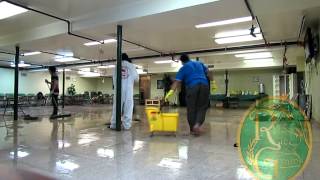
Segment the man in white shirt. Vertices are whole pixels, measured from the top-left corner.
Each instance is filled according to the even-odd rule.
[[[134,82],[139,80],[139,76],[137,71],[135,65],[131,63],[131,60],[126,53],[122,53],[122,82],[121,105],[122,115],[123,113],[122,123],[124,130],[128,130],[131,128],[132,122],[133,108],[134,102],[133,98]],[[113,83],[115,88],[114,89],[113,111],[112,113],[110,129],[116,130],[116,85],[116,68],[113,73]]]

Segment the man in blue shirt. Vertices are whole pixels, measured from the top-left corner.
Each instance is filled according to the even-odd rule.
[[[181,67],[176,76],[176,79],[172,86],[170,91],[166,94],[165,101],[168,101],[168,98],[173,95],[175,91],[182,81],[186,84],[186,93],[187,113],[187,117],[190,128],[190,131],[192,134],[199,135],[201,125],[205,122],[205,117],[209,102],[209,85],[207,77],[208,70],[203,63],[196,61],[191,61],[187,54],[182,54],[180,58],[183,64],[183,67]]]

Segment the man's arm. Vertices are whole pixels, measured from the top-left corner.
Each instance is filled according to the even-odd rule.
[[[171,90],[176,91],[181,85],[181,81],[179,80],[174,80],[173,84],[171,86]]]
[[[50,83],[47,79],[45,79],[45,83],[50,84],[51,86],[51,81]]]
[[[180,86],[181,85],[181,81],[179,80],[175,80],[171,86],[171,90],[167,93],[165,97],[165,101],[167,102],[168,100],[175,92]]]

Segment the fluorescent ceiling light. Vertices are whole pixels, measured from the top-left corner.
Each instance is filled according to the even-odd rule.
[[[85,43],[83,44],[86,46],[92,46],[102,44],[106,44],[116,42],[118,41],[115,39],[105,39],[107,40],[99,41],[100,42],[96,41]]]
[[[91,69],[89,68],[81,68],[78,70],[85,72],[90,72]]]
[[[215,38],[219,38],[232,37],[237,36],[250,35],[251,31],[248,29],[243,29],[241,30],[228,31],[217,33],[215,34]],[[260,28],[256,28],[254,32],[254,34],[258,34],[261,33]]]
[[[24,61],[20,61],[20,64],[19,62],[18,67],[28,67],[32,65],[28,64],[25,64]],[[12,67],[15,67],[15,64],[13,63],[12,62],[10,66]]]
[[[36,52],[31,52],[23,53],[23,56],[28,56],[41,54],[41,52],[39,51],[34,51]]]
[[[84,43],[85,46],[92,46],[102,44],[101,42],[97,42],[96,41],[92,42]]]
[[[236,54],[235,57],[247,59],[251,59],[266,58],[271,58],[272,56],[271,52],[259,52],[261,53],[256,53],[240,54]]]
[[[44,72],[49,70],[46,69],[38,69],[34,70],[29,71],[31,72]]]
[[[258,52],[262,52],[269,51],[269,49],[254,49],[252,50],[248,50],[238,51],[234,51],[219,53],[214,54],[216,55],[222,55],[237,54],[252,53]]]
[[[115,65],[102,65],[100,66],[96,67],[99,69],[106,69],[115,68]]]
[[[87,71],[78,71],[78,74],[82,75],[84,77],[99,77],[100,75],[100,73]]]
[[[141,69],[143,69],[143,66],[134,64],[136,67],[136,68]]]
[[[158,64],[169,64],[175,61],[169,60],[159,60],[161,61],[156,61],[153,63]]]
[[[181,61],[177,62],[173,61],[171,64],[171,67],[175,68],[179,68],[179,69],[183,66]]]
[[[147,74],[147,72],[145,70],[141,69],[137,69],[138,74]]]
[[[117,40],[115,39],[108,39],[103,41],[104,44],[117,42]]]
[[[266,58],[264,59],[258,59],[244,60],[244,63],[252,65],[256,65],[263,64],[273,63],[274,61],[274,59],[272,58]]]
[[[28,10],[17,6],[4,1],[0,2],[0,20],[3,19],[13,16],[23,13],[28,11]]]
[[[72,70],[70,69],[65,69],[65,72],[70,72]],[[58,69],[58,72],[63,72],[63,69]]]
[[[225,25],[238,23],[252,21],[252,17],[250,16],[246,17],[244,17],[232,19],[219,21],[209,23],[201,24],[194,26],[197,28],[204,28],[209,27],[220,26]]]
[[[60,62],[66,62],[79,61],[80,59],[79,58],[69,57],[59,57],[61,58],[56,58],[55,61]]]
[[[234,37],[230,37],[215,39],[215,42],[218,44],[229,44],[243,42],[254,41],[261,40],[263,39],[262,34],[256,34],[256,37],[254,37],[251,35],[238,36]]]

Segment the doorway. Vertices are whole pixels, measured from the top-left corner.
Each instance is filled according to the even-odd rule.
[[[148,99],[150,99],[150,95],[151,81],[151,76],[149,75],[145,75],[147,76],[140,76],[139,84],[140,98],[140,104],[143,105],[145,104],[145,100]]]

